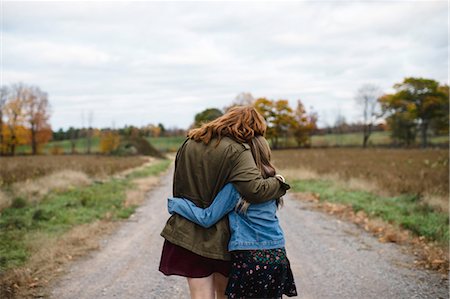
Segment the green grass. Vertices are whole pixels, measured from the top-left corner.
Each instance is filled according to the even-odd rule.
[[[331,181],[323,180],[306,180],[302,181],[295,181],[291,184],[293,192],[311,192],[319,194],[321,200],[337,203],[349,204],[355,211],[362,210],[372,217],[378,217],[392,224],[395,224],[411,231],[418,236],[424,236],[432,240],[436,240],[442,244],[448,244],[449,240],[449,217],[447,213],[440,212],[421,202],[420,198],[414,195],[402,195],[394,197],[384,197],[365,191],[348,190]]]
[[[346,133],[344,134],[338,134],[316,135],[312,136],[312,147],[318,147],[352,146],[360,146],[362,143],[363,137],[362,133]],[[171,137],[150,137],[146,138],[155,148],[162,152],[176,152],[186,138],[185,136],[175,136]],[[369,146],[388,145],[392,143],[390,137],[390,132],[373,132],[369,140]],[[62,141],[54,141],[50,142],[44,146],[44,154],[50,154],[53,147],[57,146],[63,149],[64,153],[71,153],[71,144],[70,140],[66,140]],[[75,141],[75,149],[77,153],[86,153],[87,143],[86,138],[81,138],[76,140]],[[430,145],[437,144],[445,144],[449,142],[449,138],[446,134],[445,136],[433,136],[429,138]],[[92,137],[92,144],[91,153],[98,153],[99,151],[100,137]],[[296,146],[295,140],[290,138],[287,142],[280,138],[280,143],[281,147],[287,146],[292,147]],[[28,145],[24,145],[17,148],[17,153],[22,154],[27,153],[31,153],[31,147]],[[419,144],[420,142],[418,137],[415,143]]]
[[[17,205],[17,208],[8,208],[2,211],[0,217],[0,273],[8,269],[22,265],[31,254],[26,243],[27,236],[38,231],[56,238],[76,225],[87,223],[103,218],[108,212],[112,220],[127,218],[134,212],[136,206],[123,206],[126,190],[133,187],[133,179],[138,177],[155,176],[167,169],[170,164],[170,160],[162,160],[157,163],[135,172],[123,179],[111,179],[104,183],[95,183],[89,186],[75,189],[70,191],[59,193],[50,193],[40,202],[36,204]]]
[[[146,139],[157,149],[162,152],[176,152],[178,149],[182,144],[186,138],[185,136],[176,136],[172,137],[150,137]]]
[[[348,146],[362,146],[363,137],[363,133],[352,133],[336,134],[332,134],[320,135],[313,135],[311,138],[311,143],[312,147],[325,147]],[[370,137],[368,142],[368,146],[384,146],[392,144],[392,141],[390,136],[391,132],[386,131],[384,132],[373,132]],[[429,136],[429,145],[446,144],[449,142],[449,136],[446,135],[442,136]],[[279,142],[280,148],[285,147],[296,147],[297,145],[293,138],[288,139],[280,138]],[[416,144],[420,144],[420,140],[418,136],[416,139]]]
[[[172,137],[150,137],[146,138],[156,149],[162,152],[176,152],[186,138],[185,136],[176,136]],[[70,154],[72,148],[70,140],[65,140],[61,141],[52,141],[48,143],[44,146],[43,153],[49,155],[54,147],[58,147],[62,149],[64,153]],[[75,151],[78,153],[83,154],[87,152],[87,142],[86,138],[75,139]],[[92,137],[91,153],[99,153],[100,137]],[[17,154],[31,154],[31,147],[28,145],[24,145],[17,148]]]
[[[44,145],[43,153],[47,154],[51,154],[53,147],[58,147],[62,149],[64,153],[70,154],[72,150],[72,145],[70,140],[64,140],[60,141],[52,141]],[[87,152],[87,138],[81,138],[74,141],[75,145],[75,149],[76,153],[83,154]],[[99,153],[99,149],[100,139],[99,137],[92,137],[91,153]],[[17,148],[17,154],[31,154],[31,147],[28,145],[22,145]]]
[[[127,178],[132,179],[145,177],[152,176],[156,175],[167,169],[171,162],[170,160],[162,160],[161,162],[155,165],[139,170],[133,172],[128,175]]]
[[[361,146],[363,139],[363,133],[347,133],[345,134],[336,134],[318,135],[312,136],[312,146],[315,147],[326,146],[324,147],[343,146]],[[369,146],[386,145],[390,145],[392,142],[391,137],[390,139],[391,132],[386,131],[384,132],[373,132],[370,137],[368,143]],[[437,144],[445,144],[449,142],[449,138],[448,134],[443,136],[433,136],[429,137],[429,141],[430,145]],[[420,144],[420,139],[418,136],[415,143]]]

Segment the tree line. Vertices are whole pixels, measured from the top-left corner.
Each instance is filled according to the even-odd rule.
[[[384,93],[377,85],[367,84],[358,89],[355,96],[355,101],[361,112],[362,120],[354,123],[347,123],[344,117],[338,114],[333,127],[317,128],[318,114],[311,108],[309,112],[299,99],[295,107],[291,107],[286,99],[269,99],[265,97],[255,98],[249,93],[241,93],[227,106],[222,109],[216,108],[209,108],[195,115],[194,121],[191,127],[197,127],[220,116],[230,108],[237,105],[253,105],[265,118],[268,124],[267,137],[273,148],[291,147],[293,143],[298,147],[311,147],[311,136],[315,134],[362,132],[362,146],[366,147],[373,131],[390,130],[393,144],[410,146],[415,143],[416,137],[420,138],[422,147],[427,147],[429,134],[444,135],[449,133],[449,86],[430,79],[409,77],[393,85],[394,93]],[[36,86],[19,83],[0,87],[0,155],[15,155],[18,146],[29,145],[33,154],[38,154],[49,140],[70,140],[72,148],[71,153],[75,153],[76,142],[81,138],[86,140],[86,153],[91,153],[92,137],[100,138],[100,147],[105,149],[101,152],[107,152],[117,144],[117,136],[137,137],[141,138],[186,135],[186,130],[176,128],[166,129],[163,124],[149,124],[141,127],[127,126],[118,129],[112,128],[99,129],[92,127],[92,114],[89,115],[89,126],[80,128],[71,127],[53,132],[50,125],[51,109],[47,93]],[[55,153],[63,149],[55,149]]]
[[[311,147],[311,136],[317,134],[340,134],[354,132],[362,133],[362,139],[361,143],[363,147],[367,147],[371,134],[375,131],[390,131],[392,141],[395,146],[409,146],[415,143],[416,138],[419,134],[422,147],[428,147],[428,138],[429,134],[440,135],[449,134],[449,86],[431,79],[408,77],[403,82],[394,84],[395,93],[383,93],[380,87],[372,84],[365,84],[358,89],[355,96],[355,103],[361,113],[361,120],[354,123],[347,123],[344,117],[338,112],[334,126],[328,126],[321,128],[317,128],[318,114],[312,110],[308,112],[302,102],[298,100],[295,108],[289,107],[289,101],[284,99],[274,100],[263,97],[255,99],[250,93],[242,93],[228,106],[223,109],[209,108],[196,114],[193,126],[197,127],[220,116],[234,105],[253,105],[266,119],[268,126],[267,137],[270,141],[273,148],[289,147],[289,140],[295,140],[296,147]]]
[[[49,141],[52,137],[52,130],[49,122],[50,116],[50,105],[48,99],[48,94],[36,86],[26,85],[22,83],[8,85],[0,87],[0,155],[15,155],[18,145],[30,145],[33,154],[37,154],[40,150],[42,145]]]
[[[307,112],[305,107],[302,102],[298,99],[295,109],[290,107],[288,100],[284,99],[276,100],[268,99],[264,97],[254,99],[250,93],[240,93],[230,105],[223,108],[223,110],[216,108],[209,108],[195,115],[193,127],[198,127],[205,123],[215,119],[220,116],[232,107],[240,105],[253,105],[256,109],[265,118],[268,128],[267,127],[266,137],[270,142],[272,147],[276,149],[283,147],[287,147],[287,143],[292,137],[298,147],[311,147],[311,135],[317,130],[317,113],[313,111]]]

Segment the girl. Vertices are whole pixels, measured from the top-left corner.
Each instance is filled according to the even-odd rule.
[[[278,198],[262,203],[250,204],[242,198],[233,185],[229,183],[218,193],[213,202],[207,209],[198,208],[193,202],[184,198],[168,198],[168,208],[170,213],[176,213],[206,228],[211,226],[228,213],[231,235],[228,245],[228,250],[230,251],[232,264],[228,282],[225,293],[230,298],[281,298],[283,294],[290,297],[298,295],[296,289],[288,258],[284,247],[285,241],[276,213],[277,207],[282,206],[282,199]],[[275,174],[275,169],[270,161],[271,156],[269,146],[262,136],[252,138],[249,144],[255,162],[264,178],[275,176],[284,182],[284,177]]]

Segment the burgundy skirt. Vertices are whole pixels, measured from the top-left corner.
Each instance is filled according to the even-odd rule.
[[[196,278],[207,277],[214,273],[219,273],[227,277],[229,276],[231,265],[231,261],[227,261],[208,258],[194,253],[184,248],[165,240],[164,243],[159,267],[159,271],[166,275],[177,275],[192,278]]]

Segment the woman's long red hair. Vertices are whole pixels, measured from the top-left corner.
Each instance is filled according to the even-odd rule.
[[[265,134],[267,127],[266,123],[262,115],[258,113],[254,107],[250,106],[237,106],[232,108],[226,113],[220,117],[208,123],[203,124],[200,128],[193,129],[188,133],[188,137],[196,141],[204,143],[208,145],[212,138],[217,138],[219,143],[221,139],[226,136],[231,138],[241,143],[246,143],[256,136],[262,136]]]

